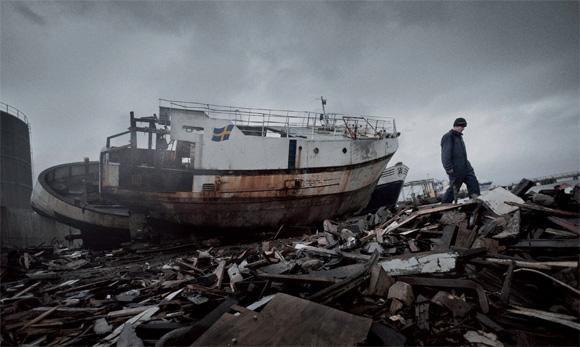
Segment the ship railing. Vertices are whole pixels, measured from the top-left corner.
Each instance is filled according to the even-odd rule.
[[[298,136],[303,136],[308,133],[312,134],[323,132],[330,132],[336,135],[347,136],[354,138],[369,137],[390,137],[397,136],[395,121],[391,118],[376,118],[365,116],[355,116],[337,113],[324,113],[309,111],[301,111],[249,108],[229,106],[222,106],[195,102],[173,101],[160,99],[160,106],[172,108],[203,111],[209,118],[226,119],[238,127],[248,131],[255,130],[254,135],[267,136],[273,132],[289,137]]]

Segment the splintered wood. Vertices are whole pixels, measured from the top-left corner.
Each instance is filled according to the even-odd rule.
[[[400,208],[341,220],[327,220],[312,229],[281,227],[266,233],[247,234],[248,239],[241,245],[219,236],[196,244],[175,244],[147,249],[126,248],[100,252],[52,247],[39,247],[24,250],[3,248],[0,297],[2,345],[145,346],[230,345],[279,346],[434,345],[579,345],[579,235],[578,200],[561,190],[547,198],[525,193],[527,188],[520,186],[513,193],[501,188],[464,203]]]

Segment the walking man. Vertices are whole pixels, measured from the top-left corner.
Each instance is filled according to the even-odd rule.
[[[465,118],[457,118],[453,124],[453,128],[442,137],[441,142],[441,157],[443,166],[449,177],[449,186],[441,202],[442,203],[450,203],[454,201],[455,193],[459,192],[460,188],[463,183],[467,184],[469,198],[477,198],[480,194],[479,183],[475,175],[474,170],[467,158],[467,154],[464,142],[461,134],[467,125]]]

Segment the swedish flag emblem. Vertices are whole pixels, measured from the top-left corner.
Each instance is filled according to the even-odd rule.
[[[228,126],[220,128],[214,128],[213,132],[212,141],[219,142],[225,141],[228,140],[232,130],[234,126],[233,124],[228,125]]]

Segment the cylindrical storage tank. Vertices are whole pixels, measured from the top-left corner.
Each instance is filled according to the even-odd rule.
[[[0,102],[0,200],[0,205],[12,209],[30,209],[30,199],[33,187],[32,182],[32,168],[29,124],[25,115],[16,109]]]

